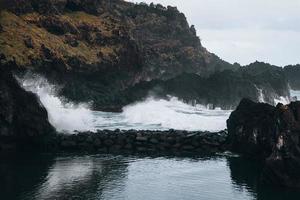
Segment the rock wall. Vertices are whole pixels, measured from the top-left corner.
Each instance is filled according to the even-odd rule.
[[[187,153],[192,154],[198,154],[223,152],[226,148],[227,131],[222,131],[217,133],[203,132],[194,132],[170,130],[166,131],[137,131],[133,130],[125,131],[117,130],[113,131],[106,130],[95,133],[89,132],[80,133],[72,135],[58,135],[57,142],[60,150],[65,151],[84,151],[106,153],[146,153],[155,154],[159,153],[164,154],[183,154]]]

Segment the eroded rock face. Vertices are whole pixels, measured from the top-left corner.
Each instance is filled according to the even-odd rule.
[[[34,94],[27,92],[19,86],[17,82],[10,72],[0,69],[0,150],[14,149],[33,148],[44,147],[46,143],[50,141],[51,136],[55,133],[55,131],[48,121],[48,115],[45,109]]]
[[[300,122],[299,118],[300,114],[300,102],[294,102],[286,106],[279,104],[275,107],[265,104],[259,103],[255,103],[249,100],[243,99],[237,109],[233,112],[227,122],[228,125],[229,139],[233,151],[255,158],[259,158],[264,164],[264,168],[262,172],[262,180],[265,182],[278,185],[292,187],[300,187],[300,150],[299,146],[300,126]]]

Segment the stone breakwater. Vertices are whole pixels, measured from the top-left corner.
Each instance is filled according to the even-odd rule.
[[[191,153],[196,154],[221,152],[226,150],[227,131],[221,131],[216,133],[206,132],[194,132],[170,130],[166,131],[141,131],[131,130],[125,131],[117,130],[113,131],[105,130],[95,132],[82,132],[70,135],[66,134],[61,134],[57,136],[57,141],[58,149],[62,151],[81,151],[105,153],[151,153],[174,154]]]

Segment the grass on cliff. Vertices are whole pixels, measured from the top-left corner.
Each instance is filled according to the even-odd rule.
[[[44,58],[44,54],[41,47],[43,45],[50,50],[52,56],[57,59],[61,60],[65,62],[70,58],[75,57],[80,59],[87,64],[99,63],[104,58],[108,59],[115,56],[115,54],[121,47],[117,45],[103,46],[96,44],[92,44],[80,39],[80,31],[74,35],[78,38],[77,43],[79,44],[75,47],[70,45],[66,42],[66,35],[58,35],[51,33],[40,25],[41,20],[47,20],[47,18],[36,13],[32,13],[19,16],[7,11],[1,11],[0,16],[0,22],[2,29],[0,33],[0,54],[4,55],[5,59],[0,62],[14,61],[19,66],[26,67],[32,65],[32,61]],[[103,37],[112,37],[111,29],[107,26],[111,26],[111,21],[104,21],[98,17],[82,12],[76,12],[58,16],[60,22],[65,23],[69,23],[80,30],[80,26],[86,26],[93,35],[93,29],[100,29]],[[33,47],[27,47],[24,40],[31,40]],[[102,57],[99,57],[99,53],[101,53]]]

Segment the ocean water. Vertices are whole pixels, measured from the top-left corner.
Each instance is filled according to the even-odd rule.
[[[250,161],[238,156],[229,156],[191,157],[187,158],[173,157],[149,157],[127,156],[99,155],[58,155],[54,156],[45,154],[39,155],[6,155],[4,156],[0,154],[0,175],[1,179],[0,184],[1,199],[6,200],[100,200],[216,200],[288,200],[299,199],[300,195],[300,191],[289,189],[270,187],[259,183],[260,173],[260,167],[254,161]]]
[[[183,102],[174,97],[169,97],[169,99],[157,99],[150,97],[141,102],[134,103],[123,108],[123,112],[116,113],[92,111],[88,103],[76,104],[69,102],[67,103],[57,95],[57,87],[48,83],[44,78],[31,75],[18,80],[26,90],[36,93],[39,97],[42,103],[48,111],[49,119],[50,123],[59,131],[71,133],[75,131],[94,131],[98,129],[109,129],[113,130],[118,129],[129,130],[127,129],[146,130],[162,130],[171,129],[195,131],[215,131],[224,130],[226,127],[226,122],[231,112],[230,110],[213,109],[209,109],[205,106],[201,105],[190,105]]]

